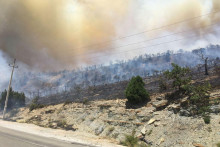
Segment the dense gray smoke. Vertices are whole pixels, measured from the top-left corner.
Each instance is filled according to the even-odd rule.
[[[95,0],[91,2],[87,1],[81,1],[63,0],[65,1],[55,0],[1,0],[0,3],[0,49],[2,50],[10,56],[31,66],[38,67],[45,69],[49,68],[51,69],[58,68],[57,66],[63,67],[67,64],[76,65],[78,61],[77,55],[86,53],[90,51],[102,51],[102,48],[82,48],[85,46],[97,43],[101,40],[110,40],[115,34],[114,22],[125,14],[129,6],[129,0],[119,0],[113,3],[107,0],[100,3],[98,0]],[[81,60],[86,61],[83,57]],[[113,14],[111,9],[115,12]]]
[[[206,12],[214,12],[220,10],[220,4],[219,0],[209,0],[205,1],[199,0],[177,0],[165,5],[164,2],[149,5],[140,0],[118,0],[113,2],[108,0],[92,0],[94,1],[86,0],[7,0],[0,0],[0,49],[11,57],[16,58],[20,61],[32,67],[44,70],[61,69],[67,68],[69,66],[75,67],[83,63],[87,64],[91,63],[87,53],[94,52],[103,53],[114,47],[114,43],[106,45],[90,46],[92,44],[96,44],[107,40],[111,40],[117,37],[117,27],[125,18],[130,20],[130,22],[134,21],[133,25],[129,25],[131,30],[134,24],[137,27],[147,29],[180,21],[188,18],[202,15]],[[220,13],[212,13],[212,14],[202,17],[196,21],[191,21],[169,28],[165,31],[172,31],[188,29],[192,29],[191,33],[195,33],[199,36],[203,37],[202,33],[206,32],[208,33],[216,28],[220,22]],[[134,6],[141,6],[143,2],[146,7],[142,10],[138,10]],[[212,24],[217,24],[209,29],[203,27]],[[157,33],[156,36],[160,34],[161,33]]]

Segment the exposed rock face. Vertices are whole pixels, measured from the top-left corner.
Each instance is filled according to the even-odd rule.
[[[218,105],[214,105],[210,107],[211,112],[214,113],[220,113],[220,104]]]
[[[95,129],[95,134],[97,135],[101,134],[104,130],[104,127],[102,126],[99,127]]]
[[[152,105],[157,109],[155,110],[160,110],[166,107],[168,103],[168,100],[159,100],[161,101],[152,102]]]
[[[137,136],[141,134],[143,140],[152,143],[151,147],[191,147],[199,144],[206,147],[213,146],[220,140],[220,114],[211,113],[211,123],[208,125],[205,124],[203,119],[199,117],[195,118],[191,117],[184,117],[186,116],[190,116],[190,111],[181,109],[180,104],[172,104],[161,111],[156,111],[156,107],[163,107],[167,103],[162,99],[158,100],[154,100],[158,102],[152,106],[147,106],[136,109],[126,109],[126,100],[93,101],[88,104],[76,103],[72,103],[64,105],[62,104],[51,106],[29,112],[28,108],[22,108],[12,119],[24,123],[33,123],[40,126],[55,128],[69,129],[76,132],[83,132],[98,136],[100,138],[110,138],[119,142],[124,139],[124,135],[131,134],[132,130],[135,130]],[[217,106],[213,107],[213,111],[217,112]],[[180,112],[175,114],[174,112],[178,112],[179,110]]]
[[[172,104],[170,105],[166,108],[170,111],[173,111],[175,114],[179,112],[180,110],[180,104]]]
[[[179,116],[184,116],[188,117],[191,116],[190,112],[187,110],[181,109],[179,113],[181,115]]]
[[[147,124],[149,125],[153,124],[156,120],[157,119],[153,118],[150,120],[149,121]]]

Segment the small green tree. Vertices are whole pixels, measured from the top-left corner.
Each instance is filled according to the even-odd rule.
[[[159,88],[160,92],[162,92],[168,89],[168,85],[165,78],[161,77],[160,76],[159,83]]]
[[[7,108],[10,110],[10,109],[18,107],[22,107],[25,106],[25,95],[24,93],[20,93],[12,90],[14,89],[10,88],[10,92],[8,102]],[[4,107],[7,93],[6,89],[5,91],[1,93],[0,103],[1,107],[2,110]]]
[[[202,106],[210,104],[209,103],[209,98],[210,96],[208,91],[212,90],[211,89],[211,87],[210,83],[207,83],[203,85],[193,86],[192,85],[191,92],[190,100],[192,104],[199,105],[202,107]]]
[[[46,105],[40,104],[38,103],[39,97],[35,97],[32,101],[32,102],[29,106],[29,111],[30,111],[37,109],[42,108]]]
[[[190,105],[192,105],[196,106],[196,110],[193,110],[198,114],[205,114],[203,113],[208,112],[210,111],[209,106],[209,100],[210,96],[209,91],[211,90],[211,86],[210,83],[206,83],[204,84],[195,86],[191,85],[186,85],[183,87],[185,90],[187,96],[188,94],[189,98]]]
[[[182,86],[190,83],[191,79],[190,75],[189,77],[188,75],[190,71],[190,69],[188,68],[181,67],[174,63],[172,63],[172,70],[170,71],[168,70],[164,72],[164,74],[169,80],[173,80],[173,85],[172,83],[173,88],[175,88],[179,90],[181,90]]]
[[[132,78],[127,87],[125,91],[125,95],[128,100],[128,102],[136,104],[142,102],[149,100],[150,98],[149,94],[144,87],[145,84],[144,83],[141,77],[139,76],[135,77],[132,77]]]
[[[215,71],[218,76],[220,76],[220,66],[218,65],[215,66]]]

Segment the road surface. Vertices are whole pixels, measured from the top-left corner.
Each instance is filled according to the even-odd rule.
[[[48,138],[39,136],[26,133],[13,130],[1,127],[0,128],[0,147],[89,147],[89,146],[81,144],[66,142],[51,138]]]

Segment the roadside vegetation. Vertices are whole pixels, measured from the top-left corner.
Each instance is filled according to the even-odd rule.
[[[135,136],[135,131],[133,130],[131,134],[132,135],[125,135],[125,139],[124,140],[120,142],[120,144],[128,147],[151,147],[145,144],[145,143],[140,141],[138,137]]]
[[[190,111],[191,115],[202,115],[206,124],[210,123],[210,117],[208,116],[210,103],[209,102],[209,96],[210,98],[209,91],[211,90],[211,86],[210,83],[206,83],[194,84],[191,79],[191,76],[189,68],[181,67],[176,64],[172,63],[172,70],[170,71],[166,71],[165,70],[164,75],[167,79],[172,81],[172,89],[171,89],[173,92],[166,95],[166,98],[170,101],[174,101],[182,98],[187,97],[187,102],[188,102],[186,106],[183,106],[187,109],[190,108]]]
[[[35,97],[29,106],[29,111],[33,113],[27,113],[34,116],[25,118],[25,122],[35,123],[39,125],[56,129],[74,130],[82,128],[75,128],[73,124],[82,124],[83,128],[92,128],[87,124],[92,124],[96,125],[92,129],[94,134],[101,137],[106,136],[113,138],[121,144],[130,147],[147,147],[155,143],[155,128],[170,126],[170,122],[165,122],[164,119],[155,117],[154,113],[159,116],[159,115],[168,116],[168,112],[172,114],[168,120],[175,120],[175,115],[169,111],[172,111],[182,116],[192,117],[200,119],[199,122],[203,120],[205,124],[211,124],[205,127],[210,127],[207,131],[213,130],[213,125],[212,120],[216,117],[210,114],[212,111],[212,106],[210,102],[210,99],[212,100],[213,96],[210,98],[210,92],[212,88],[211,84],[202,80],[198,80],[192,76],[191,70],[187,67],[182,67],[176,64],[172,63],[172,68],[152,78],[147,78],[143,80],[140,76],[133,77],[129,82],[121,86],[121,91],[127,99],[125,100],[121,99],[106,101],[90,101],[92,97],[84,97],[80,99],[75,103],[73,99],[67,100],[59,107],[47,107],[39,103],[39,97]],[[145,125],[147,126],[145,132],[137,135],[134,130],[131,134],[126,134],[133,129],[139,130]],[[91,87],[91,96],[104,96],[97,91],[93,91],[98,87]],[[185,124],[192,123],[191,118],[181,117],[181,118]],[[189,112],[189,113],[181,115],[181,110]],[[162,136],[160,139],[160,143],[166,142]],[[32,111],[37,109],[45,107],[45,108],[38,111]],[[115,98],[121,98],[121,97],[115,94]],[[135,107],[127,107],[128,104]],[[212,76],[213,70],[209,72]],[[95,115],[98,111],[99,116]],[[91,108],[95,110],[90,111]]]
[[[8,101],[7,109],[10,110],[14,108],[24,107],[25,105],[25,94],[23,93],[18,92],[14,91],[13,90],[11,87]],[[0,109],[4,109],[5,103],[7,93],[6,89],[5,91],[1,93],[0,105],[1,105]]]
[[[45,105],[41,104],[38,103],[38,99],[40,98],[36,97],[32,100],[32,102],[29,106],[29,111],[33,111],[33,110],[45,107]]]

